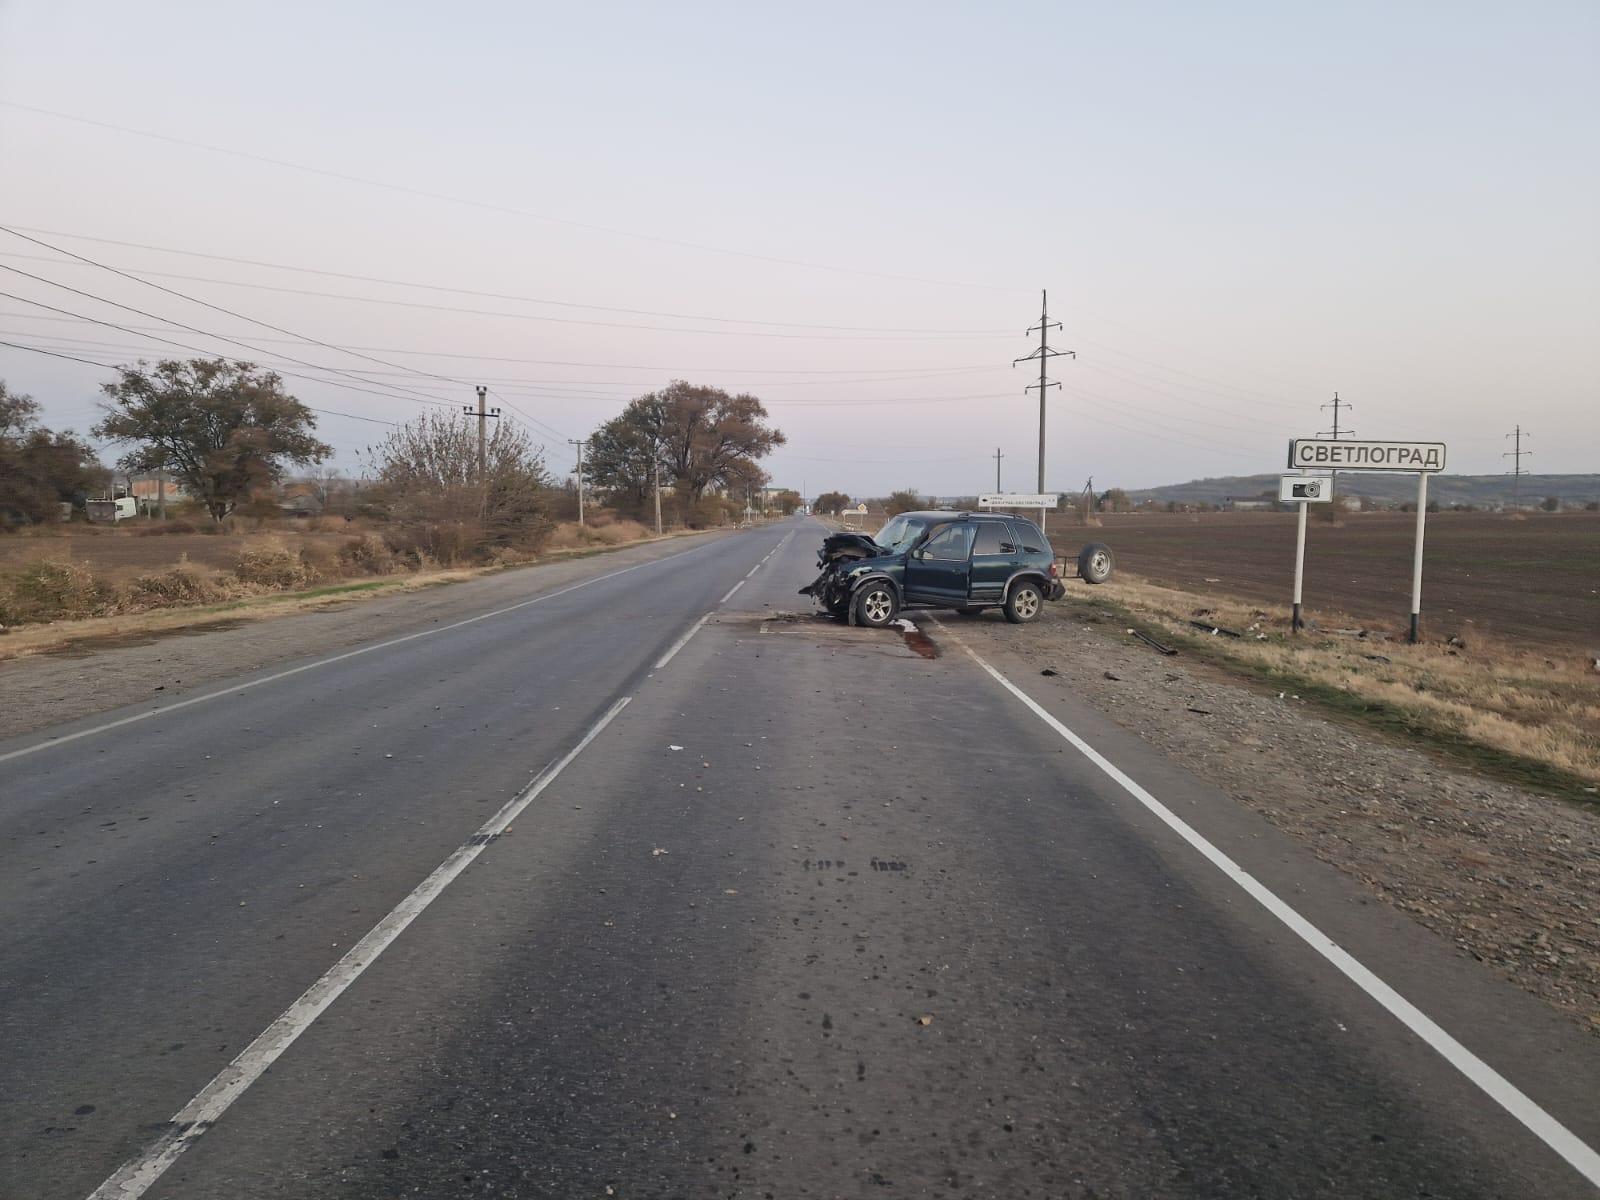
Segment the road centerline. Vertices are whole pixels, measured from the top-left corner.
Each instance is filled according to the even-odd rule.
[[[970,656],[974,662],[1101,771],[1317,953],[1482,1091],[1488,1098],[1524,1126],[1593,1185],[1600,1186],[1600,1154],[1338,944],[1079,736],[939,621],[934,623]]]
[[[136,1200],[152,1187],[180,1156],[223,1116],[232,1103],[278,1060],[308,1027],[341,996],[404,931],[610,724],[632,699],[625,695],[613,703],[563,756],[545,767],[523,791],[509,801],[384,916],[377,924],[307,989],[169,1121],[167,1132],[126,1162],[90,1194],[89,1200]]]

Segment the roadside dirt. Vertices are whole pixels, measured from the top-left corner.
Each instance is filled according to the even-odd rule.
[[[1296,697],[1246,684],[1188,655],[1167,658],[1127,636],[1125,628],[1071,600],[1053,607],[1022,635],[993,614],[971,619],[945,618],[955,633],[1040,694],[1056,688],[1074,692],[1211,784],[1308,844],[1318,857],[1362,881],[1373,893],[1569,1015],[1600,1037],[1600,812],[1445,767],[1424,751],[1327,718]]]

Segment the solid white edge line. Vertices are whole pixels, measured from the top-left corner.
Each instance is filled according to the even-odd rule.
[[[1589,1182],[1600,1187],[1600,1154],[1593,1149],[1280,898],[1118,768],[940,623],[940,627],[983,669],[1099,769],[1221,871],[1253,899],[1435,1051],[1490,1098],[1571,1165]]]
[[[225,1112],[432,902],[595,739],[632,699],[624,696],[614,703],[566,754],[539,773],[529,786],[500,810],[403,899],[170,1120],[168,1132],[125,1163],[92,1193],[88,1200],[135,1200],[151,1188],[182,1153],[210,1128]]]
[[[678,639],[674,643],[653,666],[652,670],[659,670],[665,667],[672,659],[691,639],[714,613],[708,612],[691,625],[687,631]]]
[[[745,580],[739,580],[718,602],[719,605],[727,602],[744,584]]]
[[[267,684],[328,665],[466,626],[537,604],[642,568],[672,561],[679,557],[698,552],[717,543],[708,543],[663,558],[633,565],[498,609],[448,624],[416,632],[321,659],[240,684],[192,697],[21,748],[0,755],[0,763],[66,744],[70,742]]]

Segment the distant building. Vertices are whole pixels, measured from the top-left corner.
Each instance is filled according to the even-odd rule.
[[[1223,501],[1222,507],[1223,511],[1271,511],[1278,508],[1278,501],[1274,499],[1255,498],[1245,499],[1238,499],[1230,497]]]

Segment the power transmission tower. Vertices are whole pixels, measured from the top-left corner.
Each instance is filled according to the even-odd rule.
[[[499,408],[489,409],[485,407],[487,391],[485,386],[480,385],[476,387],[477,405],[475,409],[469,406],[464,407],[463,411],[469,415],[476,415],[478,419],[477,473],[482,495],[481,506],[482,514],[486,514],[488,489],[487,478],[487,447],[486,422],[490,417],[499,418],[500,414]]]
[[[577,458],[576,467],[578,506],[578,522],[581,528],[584,524],[584,492],[583,451],[588,441],[568,438],[568,443],[577,447]]]
[[[1348,402],[1342,402],[1336,391],[1332,402],[1321,406],[1322,410],[1333,409],[1332,429],[1322,432],[1335,440],[1343,436],[1353,436],[1355,431],[1347,428],[1341,430],[1340,421],[1341,410],[1348,410],[1354,407]]]
[[[1000,448],[997,447],[994,455],[996,466],[996,493],[1002,492],[1001,479],[1001,460],[1003,456]]]
[[[1514,451],[1503,454],[1503,457],[1512,457],[1514,461],[1513,480],[1513,509],[1520,507],[1520,489],[1521,457],[1531,456],[1532,451],[1523,451],[1520,444],[1523,436],[1531,436],[1522,431],[1519,424],[1515,428],[1513,433],[1504,436],[1514,439]]]
[[[1046,430],[1046,393],[1050,386],[1061,387],[1059,382],[1052,383],[1047,376],[1047,362],[1051,358],[1063,355],[1076,358],[1076,351],[1055,351],[1048,347],[1048,331],[1050,327],[1061,328],[1060,322],[1050,322],[1048,318],[1047,293],[1042,290],[1041,322],[1025,332],[1029,335],[1039,331],[1041,342],[1039,348],[1026,356],[1013,360],[1013,367],[1019,363],[1037,360],[1039,364],[1039,383],[1026,386],[1025,392],[1036,387],[1040,390],[1039,406],[1038,492],[1043,493],[1045,485]]]

